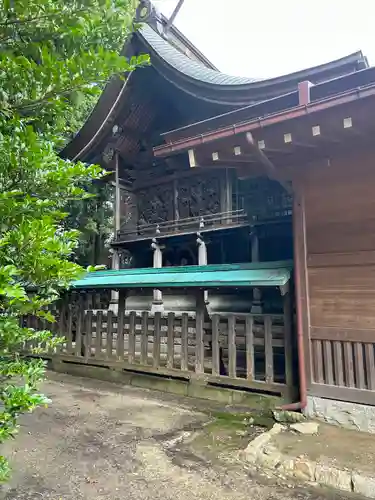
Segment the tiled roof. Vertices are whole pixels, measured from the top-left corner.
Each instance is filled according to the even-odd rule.
[[[191,59],[179,51],[152,28],[145,23],[140,30],[140,33],[150,47],[167,63],[175,69],[187,76],[199,81],[216,85],[240,85],[253,83],[260,80],[244,77],[231,76],[206,67],[202,64]]]

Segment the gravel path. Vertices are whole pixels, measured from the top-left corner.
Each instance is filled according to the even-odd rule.
[[[8,500],[160,500],[196,500],[200,499],[241,500],[287,500],[291,499],[316,500],[329,498],[342,499],[349,498],[334,493],[303,490],[273,485],[263,478],[251,476],[241,464],[228,464],[200,455],[190,455],[176,445],[180,436],[188,435],[192,430],[199,432],[208,417],[188,402],[158,393],[62,375],[52,374],[42,389],[54,401],[49,409],[41,409],[23,419],[21,432],[15,441],[6,445],[1,451],[10,458],[14,470],[11,482],[0,494],[0,498]]]

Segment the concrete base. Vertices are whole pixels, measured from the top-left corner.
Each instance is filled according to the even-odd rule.
[[[371,433],[375,433],[375,407],[361,404],[338,401],[313,396],[309,396],[307,406],[304,412],[307,417],[317,418],[331,424],[341,426],[345,428]]]
[[[57,372],[78,376],[91,378],[130,385],[137,387],[161,391],[177,395],[201,399],[205,399],[231,405],[247,406],[253,409],[258,409],[267,410],[272,409],[282,404],[282,399],[278,397],[251,393],[243,391],[211,386],[199,382],[194,380],[162,377],[140,372],[134,372],[84,364],[67,362],[55,359],[49,361],[48,368]]]

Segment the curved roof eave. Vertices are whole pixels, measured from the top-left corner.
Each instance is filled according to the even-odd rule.
[[[150,50],[153,64],[164,77],[182,90],[199,98],[224,104],[240,105],[249,104],[260,100],[277,96],[295,90],[298,82],[309,79],[314,83],[319,83],[323,81],[368,67],[368,62],[360,50],[342,58],[323,64],[281,76],[267,79],[258,79],[243,77],[231,76],[206,67],[200,63],[190,59],[175,48],[149,25],[143,25],[138,34],[142,38],[146,48]]]
[[[330,79],[340,75],[351,73],[363,67],[368,67],[367,59],[363,55],[361,51],[356,52],[345,57],[328,63],[280,77],[263,80],[241,77],[231,77],[191,59],[178,50],[151,27],[145,24],[125,44],[122,52],[130,58],[136,50],[133,42],[136,38],[141,41],[146,50],[150,52],[152,64],[159,73],[181,90],[199,99],[231,107],[238,108],[287,93],[295,89],[298,82],[308,79],[317,82]],[[126,81],[116,78],[108,83],[94,109],[78,133],[61,152],[61,156],[74,160],[86,158],[92,149],[104,136],[107,132],[117,111],[123,102],[131,74]]]

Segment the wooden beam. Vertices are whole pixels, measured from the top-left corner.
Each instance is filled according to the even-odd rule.
[[[117,151],[115,153],[115,230],[116,232],[120,230],[121,224],[121,193],[120,188],[119,165],[119,155]]]
[[[188,155],[190,168],[193,168],[197,166],[196,157],[195,158],[195,153],[194,149],[189,149],[188,151]]]
[[[148,179],[144,181],[135,181],[133,187],[133,191],[137,190],[142,189],[153,186],[168,183],[180,179],[197,175],[201,175],[205,173],[207,174],[207,171],[205,172],[198,168],[198,169],[192,168],[194,169],[188,169],[161,177],[157,177],[152,179]],[[211,172],[212,173],[215,166],[213,164]]]
[[[280,183],[289,194],[293,194],[291,186],[282,178],[274,165],[265,154],[262,150],[261,151],[255,142],[251,132],[246,132],[246,139],[254,155],[258,160],[265,168],[268,178],[275,180]]]

